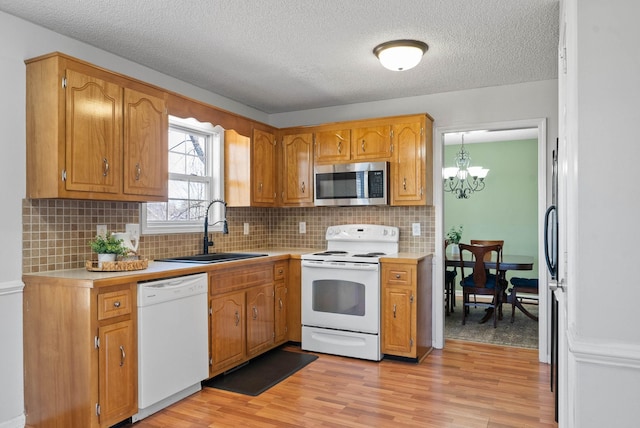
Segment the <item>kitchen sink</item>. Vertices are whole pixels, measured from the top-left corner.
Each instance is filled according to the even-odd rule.
[[[194,263],[201,264],[207,264],[237,260],[268,256],[266,254],[244,253],[212,253],[210,254],[203,254],[188,256],[175,257],[171,258],[158,259],[155,261],[168,262]]]

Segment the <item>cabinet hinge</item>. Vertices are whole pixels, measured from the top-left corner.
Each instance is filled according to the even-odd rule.
[[[101,411],[99,403],[96,403],[95,407],[95,411],[97,416],[100,416],[101,412],[100,414]]]
[[[209,307],[209,314],[211,317],[212,313],[212,307]]]
[[[393,138],[394,137],[394,133],[393,130],[390,130],[390,138]]]
[[[67,177],[67,173],[65,168],[63,171],[62,169],[61,177],[62,181],[66,181]]]
[[[272,334],[272,338],[275,339],[275,330]]]
[[[394,151],[394,146],[392,143],[390,146],[390,153],[393,153]]]
[[[94,339],[94,345],[96,349],[100,348],[100,338],[97,336],[95,336]]]
[[[423,196],[423,187],[421,187],[420,190],[420,196]]]
[[[211,357],[209,360],[209,365],[212,366],[213,365],[213,361]]]
[[[422,126],[420,129],[420,135],[423,136],[424,136],[424,129]]]
[[[62,87],[64,90],[67,86],[67,81],[66,77],[62,77],[62,82],[61,80]]]
[[[410,299],[410,303],[413,303],[414,301],[414,295],[411,295],[409,301]]]
[[[410,340],[410,348],[414,348],[413,347],[414,342],[412,338]]]

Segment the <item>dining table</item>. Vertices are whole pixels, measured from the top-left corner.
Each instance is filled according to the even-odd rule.
[[[506,272],[511,270],[516,271],[528,271],[533,270],[534,260],[533,256],[503,254],[500,261],[499,268],[499,274],[503,279],[502,283],[506,285]],[[449,267],[460,268],[460,254],[446,254],[445,261],[445,266]],[[487,269],[496,269],[496,261],[495,256],[491,259],[483,261]],[[490,319],[493,314],[493,308],[488,308],[486,313],[479,323],[483,323]],[[473,268],[475,261],[470,257],[464,260],[464,267]],[[506,301],[506,287],[503,288],[502,293],[503,301]],[[450,299],[451,311],[453,311],[453,299]]]

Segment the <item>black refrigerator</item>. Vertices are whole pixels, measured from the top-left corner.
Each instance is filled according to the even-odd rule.
[[[551,204],[547,209],[545,215],[544,246],[546,263],[549,277],[551,281],[556,281],[558,272],[558,210],[557,206],[558,192],[558,140],[556,140],[556,146],[552,153],[552,178],[551,187],[552,195]],[[555,421],[558,422],[558,333],[558,302],[554,291],[551,291],[551,360],[550,383],[551,389],[554,393],[555,403]]]

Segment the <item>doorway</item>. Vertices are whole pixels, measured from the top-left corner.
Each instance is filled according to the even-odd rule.
[[[452,159],[448,159],[446,164],[444,157],[444,148],[445,134],[468,132],[478,130],[487,130],[492,132],[532,129],[537,139],[537,212],[536,219],[538,232],[543,230],[544,214],[547,204],[547,192],[546,187],[547,179],[546,164],[547,149],[546,126],[546,119],[531,119],[518,121],[487,123],[436,128],[434,146],[434,194],[436,243],[443,242],[445,233],[444,208],[444,192],[442,184],[442,169],[450,163]],[[435,244],[434,273],[433,277],[434,303],[434,346],[439,349],[445,346],[444,328],[445,322],[443,279],[444,265],[443,247]],[[546,277],[546,269],[538,262],[534,267],[533,276],[537,276],[540,280],[540,291],[538,337],[539,360],[544,363],[549,361],[548,331],[549,323],[548,303],[550,299],[547,292]],[[541,233],[538,233],[537,261],[544,260]]]

